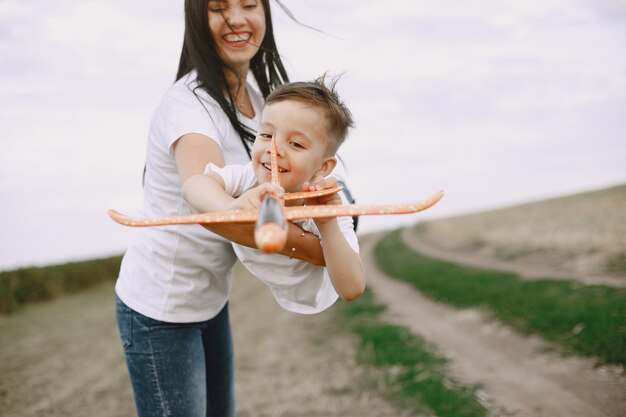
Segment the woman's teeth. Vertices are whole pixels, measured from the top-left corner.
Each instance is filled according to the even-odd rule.
[[[228,42],[234,43],[237,42],[247,41],[249,40],[251,36],[249,33],[244,33],[238,34],[232,33],[234,34],[228,34],[224,36],[224,39]]]

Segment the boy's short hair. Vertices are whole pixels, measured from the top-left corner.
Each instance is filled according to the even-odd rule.
[[[345,104],[339,98],[335,88],[338,78],[331,79],[329,84],[326,86],[326,74],[310,82],[291,82],[278,86],[266,99],[266,105],[284,100],[291,99],[300,101],[321,107],[325,113],[327,121],[327,132],[330,136],[329,147],[329,153],[333,155],[344,141],[348,135],[349,128],[354,127],[354,122],[350,111]]]

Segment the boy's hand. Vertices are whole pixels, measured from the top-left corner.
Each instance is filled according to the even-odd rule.
[[[323,178],[315,179],[311,182],[305,182],[302,187],[302,191],[316,191],[336,187],[337,183],[334,178],[330,177],[331,178]],[[315,198],[307,199],[306,202],[307,205],[341,205],[342,201],[338,192],[330,195]],[[319,228],[328,223],[336,222],[336,218],[317,218],[313,220]]]
[[[319,177],[321,178],[316,178],[312,181],[303,183],[302,187],[302,191],[315,191],[337,187],[337,182],[335,178],[329,177],[330,178]],[[306,202],[307,205],[341,205],[342,203],[339,193],[335,193],[330,195],[316,198],[307,199]]]
[[[284,198],[285,191],[282,187],[268,182],[259,185],[247,191],[237,198],[232,201],[231,209],[258,209],[265,195],[270,194],[275,196],[280,199]]]

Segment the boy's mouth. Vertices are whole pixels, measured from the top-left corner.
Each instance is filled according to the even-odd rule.
[[[262,165],[266,170],[271,171],[271,164],[269,163],[262,163]],[[279,173],[283,173],[287,172],[287,170],[279,167],[278,170]]]

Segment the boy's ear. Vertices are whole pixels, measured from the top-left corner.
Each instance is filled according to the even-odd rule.
[[[317,175],[324,177],[328,176],[333,170],[337,164],[337,160],[335,156],[330,156],[323,160],[320,169],[317,173]]]

